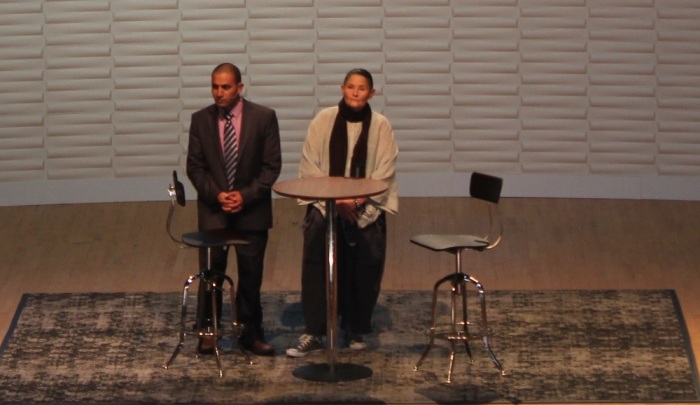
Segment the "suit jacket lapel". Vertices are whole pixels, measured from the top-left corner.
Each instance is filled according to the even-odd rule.
[[[221,174],[225,175],[224,155],[220,139],[218,117],[218,108],[216,105],[212,105],[208,111],[208,115],[206,133],[212,134],[211,135],[210,139],[212,143],[210,146],[212,154],[216,156],[219,164],[217,166]]]
[[[251,138],[255,131],[251,130],[256,122],[254,117],[255,111],[247,100],[243,99],[243,109],[241,127],[241,134],[239,134],[239,162],[245,155],[245,151],[247,146],[252,142]]]

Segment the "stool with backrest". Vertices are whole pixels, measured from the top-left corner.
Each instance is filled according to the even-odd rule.
[[[472,356],[469,344],[470,340],[481,339],[489,356],[502,375],[507,374],[490,347],[486,308],[485,294],[483,286],[478,280],[462,271],[462,252],[469,250],[480,252],[492,249],[501,241],[503,229],[498,208],[503,179],[474,171],[470,180],[470,197],[480,200],[486,204],[489,217],[489,229],[487,235],[479,236],[467,234],[426,234],[413,236],[410,242],[434,251],[450,253],[454,255],[456,264],[453,273],[442,278],[436,282],[433,289],[431,325],[427,332],[430,341],[413,370],[418,369],[434,345],[436,338],[448,341],[451,347],[449,367],[446,382],[451,384],[456,352],[456,342],[463,342],[471,364]],[[440,287],[449,282],[451,289],[450,322],[438,324],[437,304]],[[478,293],[480,308],[480,331],[475,331],[475,325],[469,321],[467,307],[467,289],[473,285]],[[461,298],[461,311],[458,303]]]
[[[176,206],[184,207],[186,205],[185,190],[183,184],[178,180],[177,172],[173,170],[173,183],[168,189],[171,203],[166,222],[166,229],[171,239],[184,247],[199,248],[206,249],[206,267],[195,274],[188,277],[183,286],[178,343],[173,353],[163,368],[168,369],[184,346],[185,338],[193,329],[188,326],[187,318],[188,294],[189,288],[195,280],[203,284],[206,291],[211,292],[212,304],[212,326],[206,327],[201,327],[199,318],[196,320],[194,333],[198,338],[209,337],[214,341],[214,350],[219,376],[223,378],[223,371],[221,363],[221,354],[218,339],[225,333],[226,327],[220,328],[221,319],[217,296],[223,296],[226,289],[230,298],[230,330],[234,343],[238,338],[244,326],[237,322],[234,284],[231,278],[223,273],[211,269],[211,249],[219,247],[227,248],[233,245],[249,243],[240,236],[226,229],[221,229],[183,233],[180,237],[176,237],[173,233],[171,225],[175,212]],[[249,354],[241,349],[248,363],[252,364]]]

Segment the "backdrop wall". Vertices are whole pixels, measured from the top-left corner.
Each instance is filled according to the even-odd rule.
[[[401,196],[465,195],[469,174],[476,169],[506,177],[505,196],[700,199],[700,3],[692,0],[326,0],[44,0],[6,0],[0,3],[0,205],[149,200],[164,199],[171,170],[184,171],[190,113],[211,103],[208,78],[214,65],[228,60],[242,67],[247,98],[276,108],[280,120],[284,163],[282,179],[296,177],[300,151],[309,121],[320,108],[338,103],[343,74],[352,67],[367,67],[375,76],[377,91],[371,107],[390,117],[400,149],[399,170]]]

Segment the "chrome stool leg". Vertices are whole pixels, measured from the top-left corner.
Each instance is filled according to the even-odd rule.
[[[178,343],[172,355],[164,365],[164,369],[168,369],[172,364],[180,352],[184,344],[186,333],[187,305],[189,288],[193,281],[202,277],[202,273],[197,273],[199,274],[188,277],[184,285],[182,295],[180,328],[178,336]]]
[[[463,327],[461,332],[466,336],[470,336],[469,329],[468,315],[467,304],[467,288],[468,284],[464,276],[467,276],[463,274],[460,278],[459,286],[460,290],[459,294],[461,295],[462,301],[462,319],[461,323]],[[464,339],[465,350],[468,355],[470,364],[473,363],[473,358],[469,342],[469,339]]]
[[[455,339],[451,339],[450,336],[456,336],[460,333],[457,329],[457,317],[456,315],[457,311],[456,304],[457,296],[461,294],[461,286],[458,275],[456,273],[450,280],[451,284],[450,305],[450,332],[446,337],[450,345],[450,352],[446,383],[450,384],[454,368],[456,353],[456,344]],[[471,360],[471,352],[470,354],[470,362]]]
[[[431,350],[434,344],[436,324],[436,316],[437,296],[437,292],[442,280],[436,283],[433,290],[432,302],[431,313],[431,325],[428,334],[429,338],[429,342],[418,361],[414,367],[414,371],[418,370],[420,366]]]
[[[231,322],[231,335],[234,342],[238,342],[238,339],[241,335],[245,326],[239,323],[237,317],[237,310],[236,305],[234,284],[231,278],[227,275],[223,275],[223,279],[222,288],[224,283],[228,285],[229,295],[230,300]],[[245,358],[246,362],[249,364],[253,364],[252,359],[249,353],[243,349],[240,343],[238,346],[241,353]]]
[[[422,355],[414,367],[414,371],[417,371],[422,363],[429,353],[434,346],[435,338],[438,337],[437,312],[437,299],[440,286],[444,283],[453,279],[454,273],[444,277],[435,283],[433,290],[431,314],[431,325],[428,331],[429,341],[427,346]]]
[[[219,285],[218,287],[214,274],[207,281],[207,290],[210,291],[212,313],[213,333],[209,332],[209,328],[203,335],[200,331],[200,336],[213,336],[213,342],[215,357],[219,374],[219,377],[223,377],[223,371],[221,363],[221,358],[219,344],[218,345],[219,337],[218,327],[219,319],[217,300],[217,292],[224,293]],[[235,314],[231,315],[235,317]]]
[[[484,347],[492,361],[496,367],[501,373],[501,375],[507,375],[507,373],[502,366],[502,365],[495,355],[490,347],[489,340],[489,333],[486,312],[486,306],[485,293],[482,284],[477,281],[476,279],[470,278],[475,285],[477,289],[479,294],[479,298],[481,309],[481,315],[484,332],[482,336]]]

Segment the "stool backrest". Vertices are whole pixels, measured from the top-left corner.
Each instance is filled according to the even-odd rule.
[[[186,199],[184,185],[178,180],[177,171],[173,170],[173,183],[172,187],[174,188],[175,198],[178,204],[183,207],[186,205]]]
[[[168,191],[171,202],[166,222],[166,231],[171,239],[176,242],[182,244],[183,242],[181,237],[174,237],[171,226],[176,204],[182,207],[186,207],[186,201],[184,185],[178,180],[177,172],[174,169],[173,174],[173,184],[169,185]]]
[[[488,250],[493,248],[500,243],[503,233],[503,225],[498,208],[503,182],[502,178],[478,172],[474,172],[471,176],[469,190],[470,188],[470,196],[486,202],[488,207],[489,223],[488,233],[482,237],[490,243],[484,248]]]
[[[502,178],[478,172],[474,172],[471,176],[469,189],[471,197],[487,201],[496,204],[499,202],[503,182]]]

